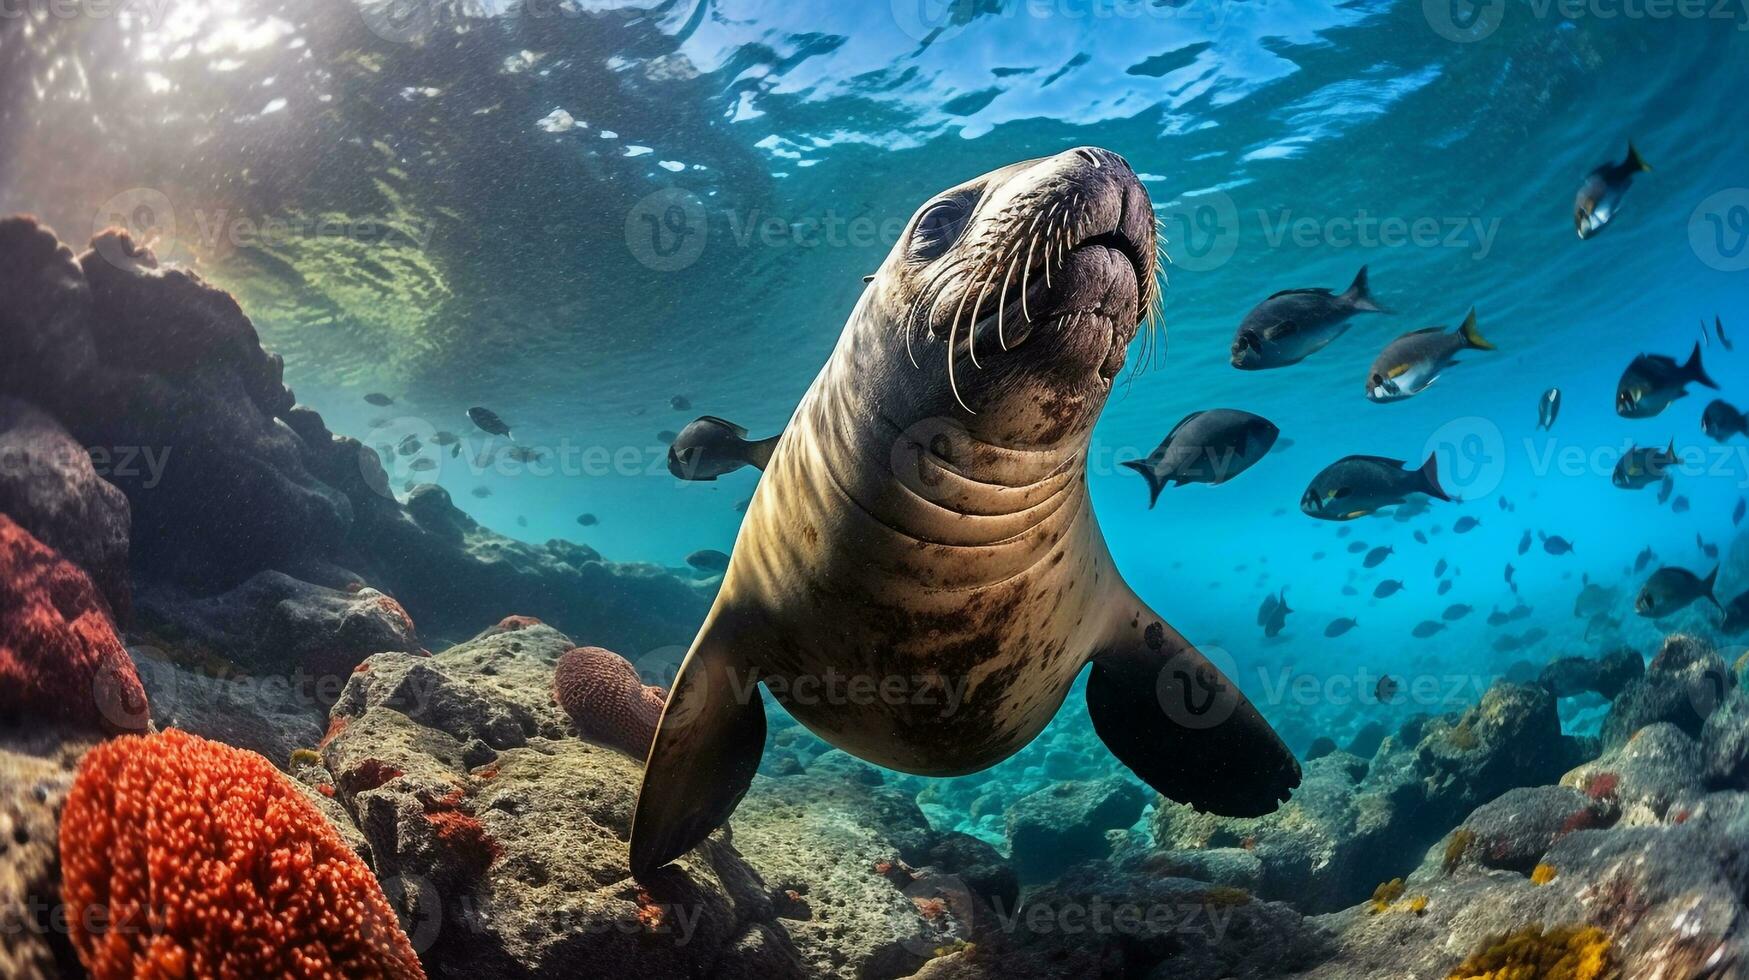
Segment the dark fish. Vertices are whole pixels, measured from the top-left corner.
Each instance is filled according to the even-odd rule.
[[[492,496],[493,491],[490,487],[484,486],[477,486],[470,491],[472,496],[482,499]]]
[[[1322,349],[1346,331],[1350,318],[1361,312],[1383,312],[1368,291],[1367,269],[1363,266],[1347,290],[1340,294],[1321,288],[1293,289],[1275,293],[1250,311],[1241,322],[1231,346],[1230,359],[1235,369],[1254,370],[1284,367],[1298,362]]]
[[[1453,622],[1461,619],[1467,616],[1473,611],[1473,607],[1469,605],[1461,603],[1456,603],[1447,607],[1442,614],[1442,619],[1449,622]]]
[[[1424,531],[1416,530],[1413,535],[1414,539],[1419,543],[1424,545],[1428,543],[1428,539]]]
[[[1555,535],[1540,534],[1544,552],[1558,557],[1573,552],[1573,545],[1561,536]]]
[[[712,549],[703,549],[694,552],[687,556],[685,560],[688,565],[701,571],[716,573],[725,571],[729,564],[730,556],[720,551]]]
[[[1617,488],[1635,490],[1642,489],[1665,478],[1666,471],[1677,459],[1672,440],[1666,450],[1659,450],[1654,447],[1635,447],[1625,453],[1615,466],[1611,481]]]
[[[678,434],[671,430],[663,430],[658,432],[656,436],[657,440],[665,445],[670,445],[678,440]]]
[[[458,458],[461,451],[461,446],[459,442],[451,446],[450,455],[453,458]]]
[[[738,502],[735,506],[735,510],[739,513],[745,514],[751,502],[751,496]]]
[[[1734,527],[1740,525],[1746,513],[1746,509],[1749,509],[1749,503],[1740,497],[1732,512],[1732,523]]]
[[[1621,619],[1600,612],[1593,615],[1588,619],[1583,639],[1589,641],[1594,633],[1616,631],[1621,628]]]
[[[1375,686],[1375,699],[1381,703],[1389,703],[1394,699],[1400,688],[1399,682],[1395,679],[1388,675],[1382,675]]]
[[[1341,526],[1336,529],[1335,535],[1339,538],[1347,537],[1351,534],[1353,529],[1347,526]]]
[[[395,400],[386,394],[373,392],[363,396],[363,400],[372,406],[385,407],[393,404]]]
[[[1429,638],[1446,629],[1445,623],[1429,620],[1423,620],[1412,629],[1412,636],[1419,639]]]
[[[1404,583],[1400,580],[1386,580],[1379,583],[1375,588],[1373,594],[1375,598],[1386,598],[1404,589]]]
[[[1532,544],[1532,530],[1526,529],[1523,533],[1518,544],[1517,553],[1522,556],[1527,553]]]
[[[490,434],[514,438],[510,428],[495,412],[483,407],[472,407],[467,410],[468,417],[478,428]]]
[[[1561,406],[1561,392],[1559,388],[1551,387],[1544,392],[1538,403],[1538,430],[1550,430],[1557,419]]]
[[[1526,631],[1520,638],[1523,645],[1527,647],[1534,645],[1544,639],[1549,635],[1547,630],[1540,627],[1535,627]]]
[[[377,429],[383,428],[391,425],[393,420],[383,417],[378,417],[370,420],[369,424],[372,428]]]
[[[1706,557],[1710,559],[1715,559],[1718,557],[1719,547],[1715,544],[1705,542],[1697,532],[1696,539],[1697,545]]]
[[[1324,635],[1328,638],[1335,638],[1343,635],[1357,626],[1357,622],[1354,618],[1343,617],[1331,621],[1324,630]]]
[[[713,481],[718,477],[749,465],[761,470],[767,465],[781,435],[755,441],[748,440],[746,428],[715,416],[704,416],[686,425],[669,445],[667,459],[668,471],[678,479],[693,481]]]
[[[1743,412],[1721,399],[1715,399],[1707,405],[1702,414],[1701,425],[1703,432],[1717,442],[1724,443],[1734,436],[1749,434],[1749,420]]]
[[[1349,544],[1346,549],[1348,553],[1355,554],[1368,550],[1368,545],[1362,541],[1354,541]]]
[[[1296,444],[1294,439],[1285,437],[1277,439],[1273,447],[1273,451],[1282,452],[1292,448]]]
[[[1384,403],[1406,399],[1426,389],[1448,368],[1456,363],[1456,355],[1468,350],[1491,351],[1497,349],[1479,333],[1473,307],[1459,328],[1449,333],[1442,327],[1428,327],[1401,336],[1389,343],[1373,362],[1365,388],[1366,397],[1373,402]]]
[[[1718,571],[1717,567],[1704,579],[1683,568],[1668,566],[1659,569],[1652,574],[1637,595],[1634,603],[1636,612],[1643,617],[1662,618],[1682,609],[1698,599],[1704,598],[1723,608],[1713,594]]]
[[[585,513],[580,515],[576,519],[576,523],[582,526],[588,527],[597,525],[599,522],[598,518],[592,513]]]
[[[1613,219],[1627,190],[1638,173],[1651,170],[1630,141],[1625,159],[1620,163],[1606,163],[1595,168],[1586,177],[1576,195],[1574,213],[1576,231],[1581,241],[1595,236]]]
[[[1358,595],[1358,590],[1350,584],[1342,586],[1340,591],[1343,596],[1354,596]]]
[[[459,444],[459,438],[455,433],[444,430],[435,433],[431,439],[432,443],[439,446],[450,446]]]
[[[1679,495],[1672,501],[1671,508],[1673,513],[1679,514],[1688,512],[1690,509],[1690,504],[1687,496]]]
[[[425,457],[421,457],[412,461],[409,465],[409,471],[429,471],[435,469],[437,465],[432,459]]]
[[[1279,435],[1279,429],[1268,420],[1254,414],[1234,409],[1214,409],[1194,412],[1181,419],[1146,459],[1124,461],[1122,465],[1139,473],[1147,482],[1150,494],[1150,509],[1156,503],[1160,492],[1166,485],[1181,486],[1188,483],[1223,484],[1248,469],[1267,454]]]
[[[487,448],[475,456],[474,464],[476,468],[483,469],[491,465],[498,454],[498,449],[494,448]]]
[[[1722,325],[1722,320],[1715,314],[1714,332],[1717,338],[1727,351],[1734,351],[1734,344],[1729,340],[1724,331]]]
[[[1624,371],[1618,383],[1616,399],[1617,415],[1628,418],[1648,418],[1659,415],[1671,402],[1687,395],[1686,386],[1694,382],[1716,390],[1720,387],[1707,375],[1702,365],[1700,346],[1697,342],[1687,362],[1679,365],[1669,356],[1639,354]]]
[[[1497,638],[1493,645],[1494,651],[1502,653],[1514,652],[1520,649],[1523,644],[1520,638],[1511,634],[1506,634]]]
[[[1314,561],[1322,560],[1326,556],[1326,552],[1320,550],[1312,552],[1311,559]]]
[[[1516,594],[1518,588],[1514,580],[1515,569],[1511,563],[1506,563],[1504,571],[1504,579],[1514,593]]]
[[[402,439],[397,447],[398,453],[403,456],[410,456],[415,454],[423,448],[422,444],[416,436],[409,434]]]
[[[1733,598],[1724,608],[1725,616],[1720,627],[1721,631],[1729,635],[1739,635],[1749,628],[1749,590]]]
[[[1444,573],[1448,567],[1448,563],[1444,558],[1440,558],[1436,563],[1433,574],[1438,578],[1443,577]]]
[[[526,528],[528,525],[528,521],[526,517],[519,514],[516,519],[517,526]]]
[[[686,411],[691,409],[692,404],[687,396],[681,395],[675,395],[670,400],[670,405],[672,409],[679,411]]]
[[[1266,614],[1260,609],[1260,618],[1265,637],[1272,638],[1280,634],[1285,627],[1287,615],[1294,611],[1285,602],[1285,587],[1273,604],[1265,603]]]
[[[1643,571],[1647,566],[1656,556],[1653,550],[1648,546],[1637,555],[1634,564],[1633,569],[1635,573]]]
[[[1520,602],[1510,610],[1508,610],[1507,614],[1510,620],[1518,620],[1526,618],[1533,612],[1532,607]]]
[[[1657,502],[1661,505],[1668,501],[1674,489],[1674,481],[1672,477],[1667,474],[1661,480],[1657,497]]]
[[[1511,621],[1511,616],[1507,613],[1494,608],[1486,619],[1489,626],[1496,627],[1503,625]]]
[[[520,446],[514,446],[506,449],[506,455],[514,461],[526,463],[538,462],[544,458],[544,452],[530,447]]]
[[[1346,521],[1375,512],[1382,508],[1404,503],[1411,494],[1422,493],[1441,500],[1451,499],[1439,485],[1436,456],[1430,455],[1419,469],[1407,469],[1404,461],[1375,456],[1356,455],[1345,457],[1326,467],[1315,476],[1302,496],[1300,509],[1309,516],[1325,520]]]
[[[1448,579],[1439,582],[1436,590],[1436,594],[1442,596],[1448,593],[1453,586],[1452,581]]]
[[[1460,534],[1466,533],[1471,530],[1480,525],[1480,521],[1476,517],[1465,515],[1454,522],[1452,529],[1453,533]]]
[[[1373,568],[1383,563],[1395,550],[1389,546],[1380,546],[1372,549],[1363,560],[1363,566],[1367,568]]]

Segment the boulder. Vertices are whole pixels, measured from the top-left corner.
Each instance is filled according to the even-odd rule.
[[[1125,829],[1135,823],[1148,799],[1147,792],[1133,780],[1114,776],[1094,781],[1060,782],[1019,799],[1007,812],[1007,838],[1011,857],[1024,881],[1047,881],[1077,862],[1106,856],[1111,851],[1106,832]]]

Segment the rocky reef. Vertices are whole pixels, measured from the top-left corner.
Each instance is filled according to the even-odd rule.
[[[1076,697],[1043,737],[993,771],[937,782],[878,770],[822,743],[773,706],[764,766],[729,824],[647,882],[629,876],[626,848],[645,750],[664,695],[627,661],[690,640],[710,597],[698,584],[649,566],[613,563],[580,544],[516,542],[476,523],[436,485],[392,496],[376,455],[298,404],[234,300],[113,232],[78,256],[31,220],[0,223],[0,552],[0,974],[10,978],[285,973],[287,958],[348,975],[532,980],[600,973],[731,980],[1098,977],[1176,980],[1402,977],[1725,977],[1749,975],[1742,924],[1749,915],[1749,696],[1739,670],[1700,635],[1672,634],[1655,650],[1584,651],[1513,670],[1456,710],[1371,721],[1307,754],[1304,784],[1278,812],[1249,820],[1205,815],[1147,792],[1097,745]],[[178,895],[176,913],[140,932],[70,925],[68,910],[138,909],[142,884]],[[1600,714],[1584,736],[1562,726],[1575,701]],[[204,930],[190,926],[203,903],[234,913]],[[1740,541],[1731,574],[1749,566]]]

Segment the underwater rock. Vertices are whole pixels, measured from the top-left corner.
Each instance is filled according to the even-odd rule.
[[[1105,832],[1127,828],[1136,822],[1150,795],[1133,780],[1115,776],[1093,781],[1060,782],[1019,799],[1007,812],[1007,836],[1009,851],[1023,880],[1037,882],[1051,879],[1077,862],[1106,856],[1111,851]]]
[[[644,685],[636,669],[620,655],[598,647],[579,647],[566,652],[556,664],[553,682],[554,697],[584,737],[619,749],[640,760],[648,754],[667,696],[665,688]]]
[[[1264,899],[1290,901],[1305,912],[1330,912],[1362,899],[1379,882],[1403,875],[1410,868],[1405,856],[1423,853],[1473,809],[1515,787],[1552,784],[1587,754],[1582,742],[1562,735],[1554,698],[1541,688],[1496,682],[1477,705],[1461,713],[1413,720],[1383,742],[1370,763],[1340,751],[1306,764],[1302,785],[1279,811],[1259,818],[1224,818],[1160,799],[1153,820],[1157,846],[1165,851],[1245,847],[1261,864],[1257,894]]]
[[[1704,720],[1737,686],[1736,678],[1713,647],[1704,640],[1689,634],[1672,634],[1666,640],[1641,677],[1627,683],[1614,700],[1599,735],[1605,748],[1619,747],[1641,729],[1658,722],[1670,722],[1691,737],[1699,737]]]
[[[323,734],[327,714],[314,695],[285,677],[236,675],[209,676],[194,666],[180,665],[164,658],[162,652],[150,647],[129,647],[156,724],[161,728],[174,728],[260,754],[278,766],[289,769],[293,752],[314,747]]]
[[[1623,826],[1661,822],[1674,805],[1703,791],[1705,760],[1701,746],[1675,725],[1663,721],[1644,728],[1597,759],[1576,768],[1562,777],[1561,784],[1578,789],[1593,799],[1619,812]]]
[[[67,724],[96,732],[114,733],[145,730],[149,722],[148,706],[139,678],[109,619],[109,608],[83,571],[62,559],[4,515],[0,516],[0,618],[0,721],[38,721]]]
[[[173,730],[149,736],[127,736],[95,746],[81,761],[61,819],[62,890],[72,942],[93,980],[123,980],[138,976],[141,962],[166,975],[261,976],[311,975],[377,977],[387,980],[424,980],[419,960],[371,872],[291,780],[258,755]]]
[[[1458,860],[1470,859],[1483,866],[1529,875],[1540,859],[1558,838],[1578,828],[1607,825],[1613,819],[1614,799],[1594,797],[1578,789],[1566,786],[1517,787],[1474,810],[1455,833],[1468,835],[1468,843],[1459,848]]]
[[[54,233],[27,216],[0,219],[0,282],[7,299],[0,307],[0,349],[8,354],[0,363],[0,393],[54,392],[72,385],[96,360],[95,346],[87,323],[91,305],[90,290],[72,250],[58,241]]]
[[[0,729],[0,939],[0,975],[11,980],[49,980],[78,975],[78,963],[64,927],[56,928],[55,911],[61,908],[60,894],[59,819],[78,758],[91,744],[89,737],[33,725],[28,729]]]
[[[116,621],[125,625],[131,613],[129,566],[130,509],[123,493],[97,475],[88,452],[48,415],[21,401],[0,396],[0,513],[6,514],[44,544],[86,572],[107,601]]]
[[[391,652],[374,656],[355,673],[335,705],[321,756],[339,800],[354,816],[393,901],[415,921],[412,931],[436,977],[572,977],[581,962],[606,973],[717,978],[892,977],[905,976],[955,936],[956,921],[923,890],[953,886],[987,901],[1012,901],[1019,887],[996,851],[964,835],[936,833],[904,791],[842,779],[829,767],[780,779],[760,776],[730,824],[642,888],[628,876],[626,840],[642,773],[635,759],[574,737],[552,693],[556,664],[577,645],[568,636],[526,617],[516,617],[431,658]]]
[[[1579,656],[1564,657],[1550,662],[1540,672],[1536,682],[1559,698],[1593,692],[1607,699],[1615,699],[1628,683],[1644,675],[1645,669],[1644,659],[1634,650],[1618,649],[1598,658]]]
[[[1718,708],[1707,717],[1701,731],[1702,773],[1708,784],[1722,788],[1749,789],[1749,693],[1739,684]]]
[[[194,597],[168,586],[145,586],[138,596],[140,633],[156,645],[219,657],[255,674],[289,676],[310,684],[325,703],[337,696],[351,670],[373,653],[418,651],[415,624],[398,602],[377,590],[360,587],[351,591],[323,588],[275,571],[257,573],[232,590],[208,597]]]

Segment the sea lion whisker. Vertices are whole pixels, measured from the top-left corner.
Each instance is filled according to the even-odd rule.
[[[1004,277],[998,299],[997,328],[999,344],[1002,350],[1006,352],[1009,348],[1005,338],[1005,304],[1006,294],[1013,277],[1013,263],[1018,257],[1018,248],[1016,248],[1014,256],[1010,258],[1008,265],[1005,270]]]

